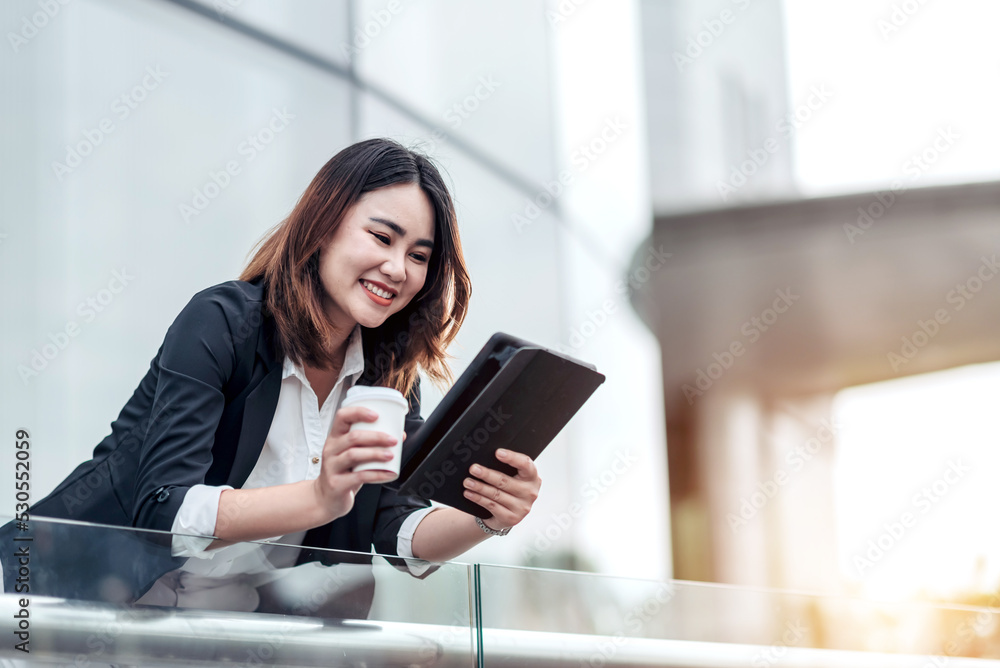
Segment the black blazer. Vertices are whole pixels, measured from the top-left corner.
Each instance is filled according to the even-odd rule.
[[[31,515],[168,531],[188,489],[196,484],[243,486],[258,459],[276,409],[284,359],[277,349],[274,319],[264,314],[261,282],[228,281],[197,293],[172,323],[149,370],[111,427],[111,433],[95,448],[92,459],[80,465],[50,494],[31,506]],[[356,496],[353,511],[333,522],[307,532],[303,546],[369,552],[373,544],[379,554],[396,555],[397,532],[408,513],[431,505],[423,499],[402,496],[381,485],[364,485]],[[174,559],[134,574],[136,592],[143,591],[161,574],[181,563]],[[410,436],[423,423],[419,413],[419,386],[410,394],[405,429]],[[300,562],[316,560],[331,563],[329,556],[306,549],[300,553]],[[367,371],[375,355],[365,330],[361,330]],[[370,384],[372,374],[364,372],[358,384]]]

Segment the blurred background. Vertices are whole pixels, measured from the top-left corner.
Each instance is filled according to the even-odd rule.
[[[0,8],[0,69],[2,340],[1,421],[11,463],[16,429],[32,433],[32,498],[39,499],[88,456],[144,375],[170,323],[195,292],[238,276],[255,241],[287,215],[314,174],[341,147],[370,136],[389,136],[434,157],[452,188],[475,292],[469,316],[452,352],[457,375],[494,331],[507,331],[594,364],[608,379],[538,461],[544,489],[533,513],[506,539],[484,542],[463,561],[573,569],[648,579],[672,578],[866,596],[988,602],[1000,583],[1000,537],[989,528],[1000,497],[995,401],[1000,394],[1000,287],[998,258],[1000,49],[990,32],[1000,19],[1000,6],[985,0],[807,2],[803,0],[557,0],[495,4],[402,0],[7,0]],[[14,512],[13,476],[0,482],[0,513]],[[442,395],[424,382],[426,414]]]

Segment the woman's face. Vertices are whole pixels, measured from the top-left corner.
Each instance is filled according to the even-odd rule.
[[[327,310],[337,328],[348,332],[357,323],[370,328],[379,326],[391,315],[403,309],[424,285],[434,240],[434,215],[431,203],[416,183],[393,185],[365,193],[354,207],[349,210],[329,241],[320,251],[319,268],[321,281],[327,295]]]

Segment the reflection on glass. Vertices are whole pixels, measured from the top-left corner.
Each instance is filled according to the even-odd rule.
[[[275,544],[239,543],[220,549],[212,560],[171,557],[169,534],[114,527],[31,518],[25,531],[19,523],[7,522],[0,530],[5,591],[0,603],[3,619],[15,620],[19,610],[27,607],[30,617],[30,659],[73,663],[81,655],[91,663],[148,663],[153,660],[182,664],[198,661],[280,663],[286,665],[328,665],[331,654],[350,665],[413,665],[445,656],[459,665],[473,665],[468,568],[464,566]],[[0,647],[0,658],[23,658],[9,642]],[[30,556],[22,566],[13,555],[17,549]],[[395,604],[400,601],[419,601],[419,605]]]
[[[529,632],[528,637],[544,638],[551,651],[562,639],[564,653],[572,650],[585,665],[622,665],[640,657],[662,656],[667,665],[684,665],[681,656],[696,657],[722,665],[725,657],[735,658],[747,665],[773,665],[785,654],[806,660],[812,654],[827,656],[828,665],[856,664],[859,652],[904,655],[910,654],[1000,659],[1000,626],[995,613],[985,608],[947,607],[928,603],[876,602],[865,600],[687,582],[654,582],[569,572],[478,566],[484,657],[502,662],[518,649],[508,641],[511,631]]]
[[[0,600],[0,614],[8,637],[15,637],[25,608],[32,661],[74,663],[82,657],[88,664],[181,665],[230,662],[290,665],[474,666],[479,658],[489,666],[774,665],[911,665],[905,662],[971,657],[1000,660],[1000,629],[991,609],[906,603],[878,603],[864,600],[686,582],[656,582],[565,571],[443,564],[262,543],[236,544],[208,569],[169,555],[169,534],[104,526],[31,519],[27,531],[10,521],[0,529],[6,593]],[[0,661],[23,658],[10,642],[0,646]],[[26,550],[30,558],[22,566],[14,553]]]

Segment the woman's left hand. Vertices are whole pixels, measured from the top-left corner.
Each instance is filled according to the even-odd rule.
[[[501,472],[474,464],[470,468],[471,477],[464,479],[465,492],[463,496],[486,509],[494,516],[483,522],[491,528],[498,530],[515,526],[529,513],[540,489],[541,481],[533,460],[526,455],[499,448],[496,453],[498,460],[516,469],[519,473],[512,477]]]

